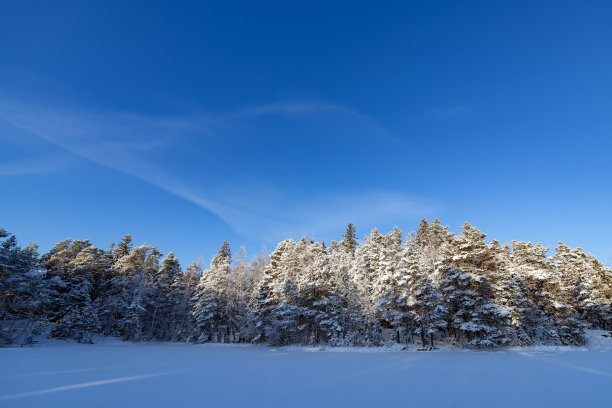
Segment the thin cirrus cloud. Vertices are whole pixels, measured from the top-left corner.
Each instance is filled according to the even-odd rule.
[[[430,120],[443,119],[447,119],[461,117],[471,112],[472,108],[467,105],[452,105],[450,106],[446,106],[435,108],[428,110],[425,114],[425,119]]]
[[[19,160],[13,160],[6,162],[0,163],[0,176],[14,176],[36,174],[46,174],[64,170],[70,166],[71,158],[66,154],[46,154]]]
[[[274,241],[286,236],[319,235],[336,232],[349,221],[363,225],[377,225],[406,220],[433,213],[437,205],[426,200],[401,193],[369,188],[344,190],[336,189],[330,192],[292,193],[288,186],[278,185],[257,174],[247,179],[241,178],[239,174],[229,174],[221,168],[208,168],[209,174],[199,174],[197,183],[169,166],[157,165],[151,153],[170,151],[172,145],[189,142],[194,133],[200,143],[207,137],[220,138],[237,121],[247,122],[253,118],[283,115],[302,117],[322,113],[358,122],[358,126],[367,126],[377,137],[393,135],[369,117],[342,106],[328,103],[277,103],[223,114],[185,117],[154,117],[121,113],[97,113],[69,107],[60,108],[30,104],[15,100],[0,99],[0,119],[13,127],[37,136],[64,150],[103,166],[113,169],[146,182],[215,214],[225,222],[236,232],[246,237],[269,241]],[[45,166],[37,167],[33,158],[30,167],[24,166],[32,171],[45,171]],[[3,169],[8,175],[9,165],[0,167],[0,175]],[[224,180],[219,179],[219,174],[226,174]]]
[[[355,110],[343,105],[326,102],[282,102],[280,103],[271,103],[249,108],[241,109],[230,113],[222,117],[222,121],[227,123],[236,120],[269,116],[309,117],[314,118],[320,114],[336,115],[346,121],[356,122],[363,128],[367,129],[375,136],[395,143],[406,144],[406,140],[398,137],[372,118]]]

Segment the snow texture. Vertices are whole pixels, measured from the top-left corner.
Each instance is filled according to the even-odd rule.
[[[132,344],[107,339],[92,346],[56,340],[33,347],[0,349],[0,407],[11,407],[172,407],[191,406],[214,407],[375,407],[379,406],[474,407],[547,407],[606,406],[612,394],[612,339],[602,331],[591,331],[587,347],[539,347],[490,352],[445,349],[440,352],[403,351],[391,348],[329,348],[292,346],[278,349],[248,345],[149,343]]]

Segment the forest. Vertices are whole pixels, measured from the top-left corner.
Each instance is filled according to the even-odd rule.
[[[453,234],[437,220],[422,220],[416,232],[405,234],[397,228],[384,235],[374,228],[360,243],[354,226],[350,223],[341,239],[328,244],[308,238],[283,240],[270,255],[264,251],[248,261],[243,246],[234,255],[225,241],[206,269],[200,260],[183,269],[172,251],[165,256],[156,247],[148,245],[134,246],[130,234],[103,250],[87,240],[65,239],[41,256],[35,243],[20,247],[15,236],[0,227],[0,345],[33,343],[42,335],[91,343],[97,335],[115,336],[133,342],[162,341],[182,342],[257,343],[271,345],[382,346],[392,344],[415,344],[425,350],[444,344],[480,349],[536,345],[584,345],[586,329],[612,330],[612,270],[580,248],[570,248],[560,242],[554,250],[532,242],[514,241],[502,244],[494,239],[487,243],[485,234],[466,222],[460,234]]]

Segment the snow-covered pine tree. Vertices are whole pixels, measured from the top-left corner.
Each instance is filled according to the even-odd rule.
[[[581,248],[571,249],[561,242],[558,242],[553,259],[555,275],[561,283],[561,294],[562,298],[558,300],[565,303],[572,308],[575,313],[580,314],[583,312],[581,303],[587,295],[587,288],[585,284],[588,278],[585,276],[586,270],[587,258]]]
[[[292,246],[291,250],[283,252],[280,264],[281,274],[275,288],[277,300],[276,304],[271,307],[267,325],[265,329],[267,342],[274,345],[295,344],[303,344],[308,343],[312,327],[312,310],[302,301],[299,284],[307,270],[314,261],[314,253],[309,250],[314,243],[314,239],[304,237]]]
[[[49,302],[51,293],[44,284],[45,271],[38,268],[38,260],[37,245],[29,244],[22,248],[18,246],[16,237],[0,227],[0,345],[14,343],[14,342],[29,343],[33,341],[33,335],[39,333],[46,319],[44,311]]]
[[[393,231],[384,236],[384,243],[380,255],[379,269],[374,282],[374,296],[377,303],[377,315],[383,327],[393,330],[392,339],[399,342],[408,335],[409,315],[407,304],[408,293],[407,292],[408,270],[404,262],[404,249],[402,245],[402,232],[396,226]]]
[[[233,327],[231,323],[232,316],[229,315],[228,302],[228,288],[231,269],[231,254],[228,242],[226,240],[221,247],[218,253],[213,259],[208,270],[204,271],[198,285],[194,300],[192,314],[195,322],[196,342],[224,342],[231,341]]]
[[[247,266],[248,279],[247,280],[247,286],[244,293],[246,305],[245,306],[246,319],[245,324],[241,329],[241,341],[252,342],[256,335],[255,320],[255,312],[253,308],[253,299],[257,296],[264,274],[264,272],[269,262],[268,254],[264,246],[258,255],[253,257]]]
[[[585,254],[581,248],[570,249],[560,241],[553,257],[555,276],[561,281],[562,297],[559,301],[568,305],[572,310],[574,315],[571,319],[576,319],[593,328],[605,328],[609,326],[611,298],[605,295],[610,293],[610,283],[612,276],[604,266],[591,255]]]
[[[378,302],[374,288],[374,284],[378,279],[378,274],[380,270],[380,259],[384,245],[384,238],[375,227],[369,235],[365,237],[363,245],[359,245],[355,252],[353,263],[351,270],[351,277],[353,280],[353,286],[360,300],[359,305],[361,315],[364,319],[364,324],[361,332],[362,342],[367,345],[376,345],[382,343],[382,333],[380,323],[377,314],[377,306]]]
[[[553,308],[549,309],[557,318],[557,330],[561,344],[583,344],[586,340],[584,329],[589,326],[584,320],[583,306],[582,302],[588,295],[586,288],[583,283],[585,279],[585,269],[586,257],[581,248],[571,249],[560,241],[551,258],[553,270],[551,275],[553,279],[545,282],[554,299]]]
[[[71,307],[69,303],[70,280],[76,277],[73,272],[74,260],[81,251],[91,245],[88,240],[78,240],[66,239],[59,242],[48,252],[41,257],[40,263],[42,267],[46,269],[49,278],[54,278],[59,284],[55,285],[54,298],[46,312],[50,321],[54,323],[58,323]],[[79,276],[75,281],[75,283],[81,279],[89,278],[85,276]]]
[[[249,281],[249,287],[250,299],[254,293],[258,290],[259,284],[264,274],[265,269],[269,263],[269,255],[264,245],[257,255],[253,257],[249,264],[248,268],[250,280]]]
[[[128,256],[133,247],[133,238],[130,234],[126,234],[116,246],[116,248],[114,244],[111,245],[111,251],[113,255],[115,262],[123,257]]]
[[[257,290],[251,300],[250,305],[254,320],[253,339],[254,342],[270,343],[279,343],[281,337],[279,334],[279,321],[281,321],[282,301],[287,295],[291,295],[295,291],[292,284],[288,282],[287,270],[286,266],[288,258],[293,255],[296,244],[292,239],[286,239],[280,242],[270,256],[269,261],[265,269]]]
[[[345,245],[341,242],[332,241],[328,251],[328,259],[331,276],[330,277],[334,282],[333,284],[336,288],[336,292],[340,302],[340,325],[342,328],[340,343],[346,345],[359,345],[363,343],[361,334],[365,326],[367,326],[365,318],[361,312],[360,304],[361,300],[355,287],[354,280],[351,276],[351,270],[354,257],[354,253],[350,246]]]
[[[444,306],[449,314],[448,331],[459,343],[475,347],[491,347],[498,346],[508,343],[510,339],[507,334],[507,329],[510,325],[508,311],[494,303],[494,288],[489,278],[494,274],[495,258],[484,240],[485,235],[468,223],[465,223],[461,234],[453,238],[450,245],[446,247],[446,253],[439,265],[439,273],[441,273],[441,292],[444,298]]]
[[[63,278],[67,286],[63,299],[64,309],[57,326],[53,331],[54,336],[62,338],[70,337],[82,342],[92,342],[92,334],[99,331],[101,326],[94,298],[99,294],[97,288],[100,282],[104,265],[100,260],[104,257],[103,252],[87,241],[73,241],[70,247],[68,262]],[[53,262],[53,256],[48,261]]]
[[[235,342],[245,342],[249,334],[249,320],[248,305],[250,298],[250,292],[251,278],[246,259],[246,248],[241,246],[235,258],[235,265],[231,269],[227,291],[227,302],[228,314],[231,318],[230,323],[230,333],[228,341]]]
[[[70,279],[68,286],[69,290],[65,295],[67,299],[67,310],[60,319],[52,332],[53,336],[59,338],[73,338],[82,343],[92,343],[92,334],[100,330],[100,324],[96,310],[91,299],[92,285],[89,280],[82,278]]]
[[[63,338],[71,337],[83,342],[91,342],[92,333],[100,331],[101,326],[98,314],[98,305],[97,298],[102,294],[100,287],[107,266],[105,252],[92,245],[88,240],[73,240],[67,239],[60,242],[46,254],[42,257],[41,262],[48,272],[52,289],[53,297],[51,302],[53,306],[47,309],[48,318],[57,325],[52,332],[54,336]]]
[[[195,333],[194,331],[195,325],[192,314],[192,298],[196,295],[197,287],[202,275],[202,268],[201,263],[197,264],[194,261],[187,269],[184,274],[181,274],[180,279],[172,284],[170,292],[170,298],[174,300],[176,309],[174,313],[176,320],[174,324],[175,329],[173,341],[195,341]]]
[[[55,325],[54,336],[73,337],[86,343],[97,330],[134,341],[199,339],[203,341],[254,341],[272,344],[317,343],[357,345],[381,344],[381,325],[393,330],[395,342],[417,339],[428,348],[445,338],[470,347],[494,347],[509,344],[581,344],[585,342],[584,328],[612,329],[612,271],[590,254],[559,244],[553,256],[547,257],[547,247],[514,241],[511,248],[494,240],[487,244],[482,233],[467,223],[459,236],[453,236],[437,219],[430,223],[423,219],[415,236],[402,245],[399,229],[383,236],[374,229],[362,245],[356,244],[354,229],[350,224],[341,243],[332,241],[328,249],[310,238],[280,243],[268,264],[264,253],[248,265],[242,255],[232,267],[229,246],[224,244],[204,277],[195,263],[182,275],[178,260],[170,253],[159,266],[160,251],[146,245],[134,248],[129,235],[108,251],[100,250],[86,240],[63,240],[38,261],[35,244],[19,248],[14,237],[0,228],[0,337],[2,342],[31,341],[32,327],[44,325],[46,318]],[[207,326],[207,339],[202,339],[202,326],[196,329],[195,317],[215,324]],[[193,298],[202,301],[199,315],[190,303]]]
[[[95,303],[101,325],[102,334],[120,337],[123,335],[120,327],[121,319],[124,317],[126,308],[125,289],[127,285],[128,276],[122,274],[122,270],[118,268],[120,259],[128,256],[133,248],[132,239],[131,235],[125,235],[118,244],[112,243],[107,251],[103,251],[103,256],[99,259],[100,265],[102,271],[99,286],[99,293],[96,298]]]
[[[433,274],[436,268],[437,263],[441,260],[444,252],[444,248],[450,244],[454,234],[448,231],[448,226],[443,226],[438,218],[435,218],[433,222],[429,223],[426,219],[422,219],[417,230],[415,238],[416,244],[418,246],[421,260],[420,262]]]
[[[552,286],[552,264],[545,253],[550,249],[544,247],[539,243],[534,246],[531,242],[512,241],[512,250],[510,260],[508,276],[504,290],[504,295],[507,299],[506,306],[509,311],[514,333],[513,343],[517,345],[550,344],[559,344],[560,340],[555,307],[556,302],[554,294],[558,292],[558,284]]]
[[[436,341],[440,339],[446,331],[448,318],[446,309],[443,305],[443,301],[438,285],[434,280],[435,276],[431,263],[432,258],[431,239],[424,240],[412,238],[407,240],[402,258],[402,268],[406,270],[406,304],[408,315],[406,319],[407,331],[412,339],[414,334],[419,337],[422,347],[434,348]]]
[[[591,254],[587,254],[587,274],[589,277],[588,283],[589,287],[589,297],[583,301],[583,307],[586,315],[585,318],[592,328],[607,330],[612,330],[612,270],[604,265]]]
[[[152,332],[155,339],[167,341],[176,338],[178,331],[183,319],[183,314],[187,312],[185,303],[179,289],[182,281],[182,271],[178,259],[175,257],[174,252],[170,252],[161,262],[161,266],[155,276],[154,285],[154,296],[152,324]]]
[[[358,239],[356,235],[356,230],[355,226],[350,222],[347,226],[345,233],[342,238],[341,243],[344,248],[348,252],[353,255],[358,244]]]
[[[153,336],[153,313],[155,300],[154,295],[154,277],[159,268],[160,251],[145,244],[131,249],[128,254],[117,259],[114,266],[117,275],[113,280],[113,294],[110,298],[108,307],[112,310],[117,322],[117,334],[127,340],[138,341],[150,340]]]
[[[343,331],[340,320],[341,316],[341,300],[337,292],[336,282],[333,278],[327,253],[322,244],[315,242],[307,246],[309,264],[304,266],[302,273],[297,276],[297,297],[296,301],[302,320],[301,324],[304,325],[305,342],[312,344],[324,343],[338,346]]]

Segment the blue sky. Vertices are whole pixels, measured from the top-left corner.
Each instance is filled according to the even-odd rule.
[[[384,232],[397,225],[405,231],[415,230],[421,217],[438,217],[454,231],[466,220],[500,241],[527,240],[555,247],[557,240],[583,248],[611,264],[612,138],[612,3],[606,1],[480,2],[150,2],[18,2],[0,4],[0,224],[17,235],[21,242],[38,241],[43,252],[63,238],[86,238],[103,247],[130,232],[138,243],[156,243],[164,253],[174,250],[184,266],[202,256],[206,263],[225,239],[255,255],[264,244],[271,250],[280,239],[310,234],[326,241],[339,238],[348,222],[355,223],[361,237],[375,225]]]

